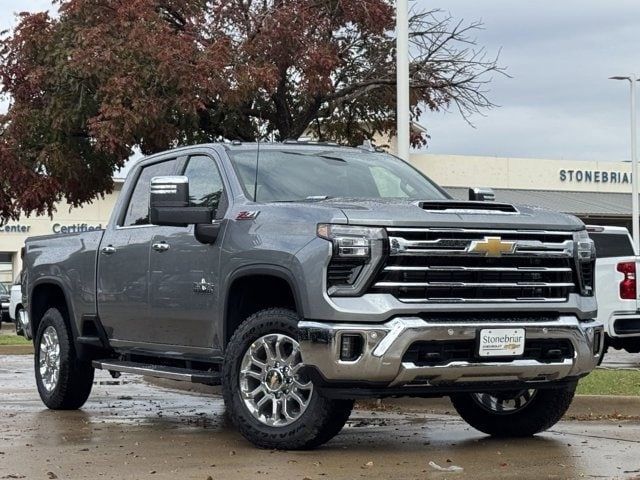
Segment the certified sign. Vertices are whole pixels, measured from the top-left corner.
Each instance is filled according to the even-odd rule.
[[[484,329],[480,330],[479,348],[479,357],[499,357],[518,356],[524,354],[525,342],[525,329],[520,328],[518,329]]]

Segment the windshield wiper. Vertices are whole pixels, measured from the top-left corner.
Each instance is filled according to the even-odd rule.
[[[345,163],[347,163],[347,161],[341,158],[327,155],[317,154],[309,154],[297,152],[289,151],[282,151],[279,153],[285,153],[283,154],[302,156],[314,158],[320,158],[337,161]]]
[[[314,196],[309,196],[303,199],[287,200],[277,200],[273,203],[289,203],[310,202],[317,202],[327,200],[335,197],[333,197],[326,195],[316,195]]]

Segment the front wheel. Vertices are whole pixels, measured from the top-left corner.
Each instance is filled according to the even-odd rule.
[[[350,400],[331,400],[323,396],[304,373],[302,360],[299,349],[297,324],[299,319],[295,313],[286,309],[267,309],[252,315],[236,330],[228,345],[223,370],[223,393],[226,406],[232,420],[244,437],[259,447],[273,449],[310,449],[325,443],[338,434],[348,419],[354,403]]]
[[[71,332],[60,311],[55,308],[50,308],[45,312],[39,325],[35,340],[35,373],[38,392],[43,402],[48,408],[56,410],[67,410],[78,409],[84,404],[90,393],[93,384],[94,370],[89,362],[79,360],[76,355]]]
[[[471,426],[484,433],[498,437],[528,437],[549,429],[561,419],[568,409],[575,394],[576,384],[574,383],[565,387],[539,390],[533,389],[488,393],[477,393],[452,395],[451,400],[458,414]]]

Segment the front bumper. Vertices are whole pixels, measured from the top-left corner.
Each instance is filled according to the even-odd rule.
[[[596,367],[602,346],[603,326],[595,321],[580,322],[575,316],[567,315],[552,321],[519,322],[445,323],[433,323],[418,317],[397,317],[383,324],[352,324],[299,321],[300,345],[303,362],[317,371],[328,384],[362,383],[388,387],[461,385],[503,382],[516,383],[520,382],[535,383],[553,382],[568,378],[578,378],[590,372]],[[526,359],[516,359],[508,361],[485,360],[455,361],[436,365],[424,366],[403,360],[406,351],[416,341],[429,341],[475,340],[480,328],[525,328],[527,339],[549,339],[568,340],[573,344],[574,357],[555,361],[542,361]],[[341,336],[345,334],[360,334],[363,339],[362,354],[354,361],[340,361]]]

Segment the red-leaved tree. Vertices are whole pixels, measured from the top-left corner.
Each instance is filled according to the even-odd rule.
[[[387,0],[58,0],[56,17],[46,13],[20,14],[15,28],[0,39],[0,77],[3,93],[10,101],[9,111],[0,118],[0,223],[24,213],[51,213],[60,199],[78,206],[112,189],[112,176],[137,146],[145,155],[179,145],[228,139],[251,140],[268,132],[279,139],[297,138],[308,132],[320,139],[356,144],[377,134],[393,134],[395,126],[395,71],[394,4]],[[476,49],[471,35],[481,24],[460,24],[436,11],[414,11],[411,18],[411,97],[413,117],[454,106],[465,116],[493,106],[486,96],[486,86],[492,72],[503,73],[493,57],[487,57],[483,49]],[[414,134],[413,144],[426,145],[427,134]]]

